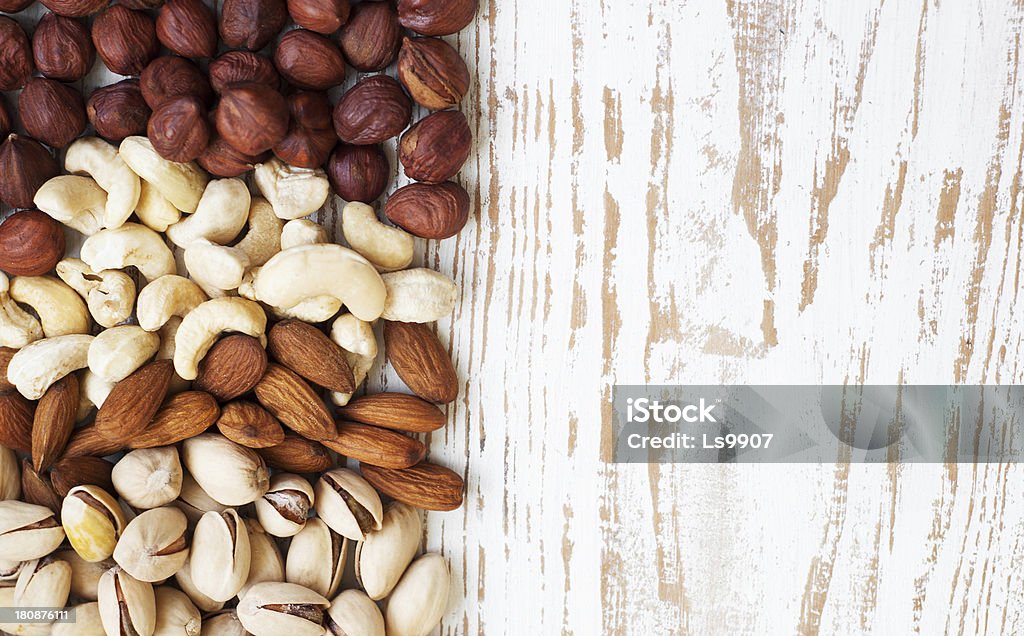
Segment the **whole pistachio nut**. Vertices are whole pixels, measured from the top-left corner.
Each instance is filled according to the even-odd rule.
[[[187,560],[185,564],[175,575],[175,581],[179,587],[202,612],[214,612],[223,608],[224,603],[211,599],[196,588],[191,576],[191,560]]]
[[[73,549],[86,561],[97,562],[110,558],[127,522],[117,501],[104,490],[96,486],[88,485],[73,487],[64,499],[61,511],[62,526]]]
[[[203,620],[201,636],[249,636],[249,632],[244,627],[239,620],[235,611],[230,610],[221,612],[207,617]]]
[[[415,560],[407,569],[390,595],[385,615],[386,631],[389,636],[427,636],[439,623],[447,607],[451,583],[451,578],[447,560],[438,553],[427,553]]]
[[[241,506],[255,501],[265,493],[269,486],[269,473],[263,459],[253,450],[235,443],[218,434],[208,433],[186,440],[183,445],[183,460],[186,467],[201,487],[216,501],[226,506]]]
[[[51,553],[63,542],[65,535],[63,529],[56,519],[53,511],[46,507],[13,500],[0,501],[0,560],[9,561],[25,561],[43,557]]]
[[[17,458],[13,450],[0,445],[0,500],[18,499],[21,492],[21,475]]]
[[[287,582],[302,585],[326,597],[333,595],[339,587],[344,570],[348,549],[348,539],[342,537],[332,530],[319,518],[309,519],[303,530],[293,537],[287,553],[285,568]]]
[[[264,582],[283,582],[285,578],[285,565],[280,551],[272,536],[265,532],[258,521],[246,518],[245,522],[249,537],[251,557],[249,574],[245,583],[238,593],[238,597],[242,598],[253,585]]]
[[[182,568],[189,555],[189,550],[186,537],[187,520],[183,512],[173,507],[163,507],[143,512],[127,524],[113,553],[114,560],[126,572],[141,581],[150,582],[161,581],[173,575]]]
[[[183,472],[176,447],[155,447],[134,450],[128,453],[117,462],[112,471],[111,475],[116,492],[133,508],[144,510],[165,506],[177,499],[181,491]]]
[[[364,479],[352,470],[340,468],[322,474],[316,485],[317,514],[336,532],[347,538],[360,541],[364,540],[368,532],[381,529],[383,513],[381,500],[376,490]]]
[[[154,589],[156,608],[156,622],[153,636],[199,636],[201,629],[201,616],[199,611],[186,594],[176,589],[166,586],[161,586]]]
[[[329,607],[329,600],[309,589],[296,584],[267,582],[254,585],[240,602],[236,611],[240,621],[247,631],[256,636],[322,636],[324,632],[322,625],[325,610]]]
[[[215,601],[226,601],[237,595],[248,577],[251,563],[251,549],[246,525],[234,509],[228,509],[222,513],[208,512],[198,522],[193,537],[193,553],[191,561],[191,578],[198,590]]]
[[[181,490],[178,499],[172,504],[185,514],[190,524],[195,524],[208,511],[222,512],[228,508],[214,500],[195,480],[190,474],[184,473],[182,481]]]
[[[358,544],[355,553],[355,573],[357,578],[369,597],[375,601],[383,599],[390,593],[417,552],[422,532],[422,524],[418,511],[405,504],[394,502],[385,510],[381,529],[367,534],[366,539]]]
[[[54,554],[69,564],[71,568],[71,593],[73,597],[94,602],[97,598],[97,590],[99,581],[103,573],[116,565],[111,559],[98,562],[90,562],[85,560],[73,549],[63,549]]]
[[[75,616],[75,622],[55,622],[52,627],[51,636],[106,636],[102,623],[97,602],[93,601],[74,606]]]
[[[134,578],[120,567],[114,567],[107,571],[100,579],[98,590],[98,602],[101,621],[107,635],[126,636],[153,636],[156,623],[155,593],[151,584]]]
[[[16,607],[24,608],[45,607],[63,607],[67,602],[70,592],[72,574],[70,565],[62,560],[51,556],[27,562],[20,572],[15,586],[14,601]]]
[[[268,533],[280,537],[290,537],[295,535],[305,526],[307,517],[315,502],[314,490],[306,479],[298,475],[287,473],[278,473],[271,478],[269,490],[260,498],[256,500],[255,508],[259,522]]]
[[[325,629],[328,636],[385,636],[385,623],[384,618],[377,604],[362,591],[354,589],[350,589],[342,592],[332,600],[329,610],[324,622]]]

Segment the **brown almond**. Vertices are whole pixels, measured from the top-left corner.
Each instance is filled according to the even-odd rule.
[[[223,405],[220,417],[217,422],[218,429],[225,437],[238,444],[252,448],[264,448],[277,445],[284,441],[285,433],[280,423],[269,413],[259,405],[246,401],[235,401]]]
[[[22,498],[26,502],[46,507],[59,516],[62,504],[62,499],[55,491],[48,477],[42,475],[33,468],[31,462],[27,459],[23,459],[21,476]]]
[[[7,377],[7,369],[10,361],[17,352],[15,349],[4,347],[0,347],[0,393],[15,390],[16,387],[11,383],[9,381]]]
[[[93,485],[98,486],[109,492],[114,492],[111,476],[113,467],[112,463],[99,457],[82,456],[70,458],[66,457],[59,460],[50,468],[50,478],[53,488],[59,496],[64,497],[72,488],[82,485]]]
[[[124,444],[116,441],[112,441],[100,434],[94,423],[75,429],[63,453],[63,457],[102,456],[110,455],[120,451],[124,448]]]
[[[258,340],[250,336],[235,334],[223,338],[212,347],[199,365],[199,373],[193,385],[195,389],[206,391],[222,402],[231,400],[251,391],[264,375],[267,364],[266,352]]]
[[[115,385],[96,415],[95,422],[98,432],[112,441],[116,441],[125,444],[133,437],[143,431],[153,418],[166,396],[173,374],[173,362],[169,360],[157,360],[142,367]]]
[[[426,447],[421,441],[390,430],[364,424],[349,422],[338,422],[337,427],[338,432],[336,438],[321,442],[328,448],[360,462],[390,468],[406,468],[414,465],[423,460],[426,453]]]
[[[267,366],[266,373],[254,389],[259,402],[283,424],[303,437],[314,440],[332,439],[337,433],[332,416],[324,403],[308,383],[296,373],[285,367],[272,363]]]
[[[32,426],[35,403],[31,402],[16,392],[0,393],[0,445],[24,453],[30,453],[32,445]]]
[[[462,505],[464,496],[464,481],[458,474],[447,468],[426,461],[410,468],[397,470],[365,465],[360,467],[363,477],[380,492],[396,500],[411,506],[427,510],[446,511],[457,509]]]
[[[128,442],[130,448],[147,448],[171,445],[202,433],[216,422],[220,414],[220,408],[211,394],[201,391],[187,391],[170,397],[157,412],[147,428]]]
[[[441,343],[427,324],[396,322],[385,321],[383,332],[387,356],[398,375],[415,394],[426,400],[437,403],[447,403],[455,400],[458,395],[458,378],[450,357]]]
[[[278,445],[256,450],[269,466],[278,470],[296,473],[316,473],[328,470],[333,464],[332,459],[327,449],[320,443],[292,434],[286,434],[283,441]]]
[[[39,401],[34,416],[32,428],[32,456],[34,468],[38,471],[46,470],[61,454],[68,442],[74,428],[79,402],[79,385],[77,375],[69,374],[50,386]]]
[[[341,416],[349,420],[391,429],[416,433],[433,431],[442,428],[446,422],[446,416],[437,406],[413,395],[387,392],[363,396],[351,401],[348,405],[338,410]]]
[[[350,393],[355,390],[354,376],[342,349],[321,331],[312,325],[298,320],[285,320],[276,324],[268,333],[268,351],[273,358],[310,382],[332,391]]]

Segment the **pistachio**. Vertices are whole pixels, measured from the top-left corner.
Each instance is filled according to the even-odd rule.
[[[383,512],[380,498],[376,491],[368,482],[355,472],[344,468],[339,468],[323,474],[316,486],[317,511],[320,517],[336,532],[347,538],[361,541],[366,538],[366,533],[381,528]]]
[[[113,485],[120,496],[133,508],[146,510],[170,504],[179,496],[182,487],[183,473],[176,447],[156,447],[131,451],[118,461],[112,472]]]
[[[61,519],[65,534],[75,551],[86,561],[97,562],[110,558],[121,534],[125,528],[126,520],[116,500],[109,494],[97,486],[87,485],[72,488],[64,499],[61,511]]]
[[[201,628],[201,616],[199,611],[186,594],[176,589],[165,586],[155,588],[156,621],[153,636],[199,636]]]
[[[324,622],[324,626],[328,636],[385,636],[385,622],[380,610],[376,604],[364,592],[354,589],[350,589],[342,592],[331,601],[331,605]]]
[[[284,633],[293,636],[320,636],[324,633],[322,625],[324,612],[329,605],[329,601],[322,596],[302,586],[290,583],[277,583],[267,582],[254,585],[240,602],[237,608],[238,618],[247,631],[256,636],[279,636]]]
[[[215,601],[227,601],[236,595],[248,578],[251,561],[251,552],[248,531],[243,521],[233,508],[220,513],[212,512],[205,513],[196,526],[193,538],[193,557],[191,561],[191,578],[197,589]]]
[[[235,611],[231,610],[218,613],[214,615],[205,618],[202,625],[202,636],[249,636],[249,632],[247,632],[239,620]]]
[[[185,564],[175,575],[175,580],[179,587],[202,612],[211,612],[220,610],[224,606],[223,602],[215,601],[204,594],[197,589],[191,577],[191,558]]]
[[[228,508],[217,502],[202,489],[192,476],[186,473],[183,476],[180,494],[173,505],[181,510],[186,516],[190,524],[196,524],[204,513],[211,511],[222,512]]]
[[[30,623],[0,623],[0,633],[7,634],[12,634],[20,636],[50,636],[50,624]],[[0,588],[0,607],[15,607],[14,598],[15,590],[12,586],[7,588]]]
[[[43,557],[54,551],[65,538],[64,530],[57,521],[52,510],[46,507],[14,500],[0,501],[0,560],[9,561],[25,561]]]
[[[422,523],[418,512],[410,506],[395,501],[385,510],[381,529],[366,535],[366,539],[357,546],[355,554],[355,574],[361,585],[371,599],[380,600],[388,596],[415,555],[420,542],[422,531]]]
[[[253,585],[264,582],[281,582],[285,580],[285,567],[283,559],[276,543],[271,535],[267,534],[257,521],[246,518],[245,522],[249,535],[251,556],[249,574],[245,583],[238,593],[238,597],[242,598]]]
[[[0,445],[0,500],[4,500],[17,499],[21,493],[21,477],[17,458],[13,450]]]
[[[201,487],[216,501],[227,506],[238,506],[253,502],[262,496],[269,488],[269,474],[263,459],[251,449],[237,444],[218,434],[208,433],[186,440],[183,445],[183,460],[186,467]]]
[[[98,601],[100,616],[106,634],[123,636],[152,636],[155,630],[156,618],[155,596],[152,585],[147,582],[140,581],[130,575],[120,567],[114,567],[104,573],[100,580],[98,590]]]
[[[292,540],[288,550],[285,567],[286,581],[306,587],[326,597],[333,595],[340,585],[348,551],[348,540],[332,530],[319,518],[309,519],[305,527]]]
[[[20,572],[25,562],[19,561],[0,561],[0,587],[5,587],[9,584],[13,584],[17,579]]]
[[[93,562],[85,561],[74,549],[63,549],[54,554],[69,564],[71,568],[71,592],[74,597],[94,602],[97,598],[97,590],[99,581],[103,573],[116,565],[112,560]]]
[[[106,636],[103,628],[99,611],[99,606],[97,602],[93,601],[74,606],[75,616],[75,621],[65,623],[59,622],[52,624],[51,636]]]
[[[72,574],[70,565],[64,561],[53,557],[47,557],[42,559],[30,561],[22,567],[15,586],[14,601],[16,607],[24,608],[47,607],[63,607],[67,602],[70,592]]]
[[[290,537],[296,535],[305,525],[308,514],[315,501],[314,490],[306,479],[298,475],[287,473],[278,473],[271,478],[269,490],[255,503],[257,518],[264,529],[272,535],[280,537]]]
[[[406,570],[390,595],[385,615],[386,631],[389,636],[427,636],[439,623],[447,607],[451,581],[448,563],[444,557],[436,553],[427,553],[415,560]]]
[[[114,561],[129,574],[142,581],[149,582],[163,581],[181,569],[189,555],[189,550],[186,538],[187,520],[183,512],[174,507],[162,507],[146,511],[128,523],[113,553]]]

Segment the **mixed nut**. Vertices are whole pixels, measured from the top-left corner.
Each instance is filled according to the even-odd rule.
[[[179,634],[427,635],[447,609],[451,584],[448,562],[439,554],[419,554],[423,530],[420,510],[447,511],[461,507],[465,483],[457,472],[426,460],[427,445],[416,436],[443,428],[447,419],[440,407],[458,398],[460,383],[449,353],[429,325],[452,313],[459,295],[455,281],[431,269],[412,266],[418,241],[454,237],[469,220],[470,195],[453,179],[472,152],[472,133],[458,106],[471,86],[468,68],[453,46],[436,37],[455,33],[473,21],[478,0],[224,0],[218,10],[199,0],[43,0],[47,11],[34,26],[0,15],[0,91],[21,91],[15,102],[0,102],[0,201],[15,210],[0,223],[0,607],[75,607],[75,623],[0,623],[4,634],[151,635]],[[365,393],[362,386],[382,350],[410,392]],[[397,158],[413,183],[397,190],[383,204],[384,223],[374,206],[392,183],[393,171],[384,145],[397,138]],[[339,242],[310,217],[335,194],[343,200]],[[126,78],[84,96],[75,85],[98,63]],[[349,67],[368,74],[342,93]],[[15,14],[32,2],[11,0],[0,9]],[[355,585],[346,590],[346,566],[355,573]]]

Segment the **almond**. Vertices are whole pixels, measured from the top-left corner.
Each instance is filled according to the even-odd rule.
[[[0,347],[0,393],[15,390],[15,386],[8,381],[7,372],[8,365],[11,359],[18,350],[6,347]]]
[[[104,456],[116,453],[124,448],[124,443],[112,441],[101,435],[94,424],[90,424],[75,429],[63,453],[63,457]]]
[[[423,460],[426,453],[426,446],[418,440],[396,432],[369,425],[350,422],[339,422],[337,426],[338,434],[333,440],[323,440],[323,444],[332,450],[363,463],[390,468],[406,468],[414,465]]]
[[[327,449],[319,443],[293,434],[286,434],[282,443],[275,446],[257,450],[269,466],[278,470],[296,473],[316,473],[328,470],[333,464],[331,457]]]
[[[285,367],[272,363],[267,366],[266,372],[254,389],[259,402],[287,427],[306,438],[314,440],[332,439],[337,433],[332,416],[324,403],[308,383],[296,373]]]
[[[110,440],[125,443],[145,429],[147,424],[151,421],[165,398],[173,375],[173,362],[169,360],[157,360],[142,367],[115,385],[96,415],[95,424],[99,433]]]
[[[216,422],[220,414],[220,408],[212,395],[202,391],[187,391],[170,397],[157,412],[147,428],[128,442],[130,448],[147,448],[171,445],[202,433]]]
[[[194,383],[194,388],[211,394],[220,401],[229,401],[252,390],[265,373],[267,362],[266,352],[258,340],[250,336],[235,334],[223,338],[212,347],[199,365],[199,373]]]
[[[31,453],[32,422],[35,405],[16,392],[0,393],[0,445],[20,452]]]
[[[280,423],[262,407],[247,401],[234,401],[224,405],[217,423],[218,429],[225,437],[238,444],[252,448],[263,448],[277,445],[284,441],[285,435]]]
[[[57,494],[63,497],[74,487],[82,485],[96,485],[109,492],[114,492],[113,482],[111,478],[113,463],[99,457],[82,456],[70,458],[66,457],[61,459],[54,464],[50,470],[51,483]]]
[[[55,513],[59,515],[62,503],[62,499],[56,492],[48,479],[45,475],[41,475],[33,468],[31,462],[25,458],[22,462],[21,484],[22,488],[22,499],[26,502],[47,507]]]
[[[298,320],[285,320],[275,325],[268,334],[268,351],[273,358],[310,382],[335,392],[350,393],[355,390],[354,376],[342,349],[322,332],[312,325]]]
[[[438,407],[413,395],[387,392],[369,395],[353,400],[338,412],[346,419],[391,429],[416,433],[433,431],[442,428],[446,422],[446,416]]]
[[[458,474],[447,468],[427,462],[423,462],[415,466],[405,469],[390,469],[366,465],[360,467],[363,477],[380,492],[398,501],[421,509],[439,511],[450,511],[458,508],[463,504],[464,490],[464,481]]]
[[[396,322],[385,321],[383,332],[387,356],[398,375],[415,394],[426,400],[437,403],[449,403],[458,397],[458,379],[451,359],[437,337],[427,324]]]
[[[35,470],[42,471],[48,468],[61,454],[68,442],[74,428],[79,402],[79,385],[77,375],[69,374],[56,382],[48,388],[38,403],[34,416],[32,428],[32,457]]]

